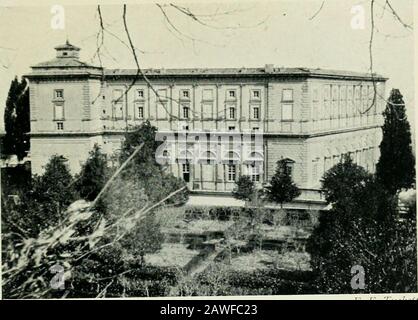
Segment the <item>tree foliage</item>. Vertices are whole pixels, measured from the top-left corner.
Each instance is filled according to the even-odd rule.
[[[322,178],[322,190],[327,202],[337,205],[346,200],[352,200],[355,194],[358,193],[358,190],[365,186],[368,180],[372,179],[372,175],[367,172],[364,168],[354,163],[350,157],[346,156],[341,161],[327,171]]]
[[[45,166],[45,170],[42,176],[35,176],[32,185],[32,195],[42,206],[43,213],[50,212],[51,215],[56,214],[57,218],[59,219],[63,218],[62,214],[66,209],[76,198],[76,193],[74,188],[73,179],[68,167],[68,160],[64,157],[60,155],[53,155]]]
[[[380,182],[362,168],[354,164],[349,157],[332,168],[325,174],[322,182],[327,201],[332,204],[332,209],[321,213],[318,226],[314,230],[307,245],[307,250],[311,256],[311,264],[316,276],[315,284],[318,291],[323,293],[398,292],[412,292],[416,289],[416,244],[412,240],[416,234],[413,230],[415,221],[400,221],[397,217],[396,202],[392,196],[381,186]],[[361,266],[365,272],[365,288],[359,291],[352,288],[351,283],[353,275],[350,270],[354,266]]]
[[[392,89],[384,114],[383,137],[380,146],[380,158],[376,167],[376,175],[384,187],[393,194],[402,188],[410,188],[415,182],[415,159],[412,151],[410,125],[407,119],[405,111],[405,105],[402,95],[398,89]]]
[[[7,155],[16,154],[19,160],[23,159],[30,148],[30,142],[29,137],[27,134],[30,130],[29,98],[29,92],[27,82],[24,78],[19,82],[18,78],[16,77],[11,83],[6,103],[4,114],[5,129],[6,133],[3,139],[2,148],[3,146],[2,155]]]
[[[140,151],[132,161],[131,165],[123,172],[122,176],[126,179],[135,179],[137,184],[141,186],[148,198],[152,202],[157,202],[163,199],[174,191],[186,186],[184,181],[167,172],[167,167],[160,166],[156,161],[155,154],[160,142],[156,140],[156,136],[157,128],[153,126],[147,121],[125,133],[125,136],[120,157],[120,164],[127,159],[142,142],[144,144]],[[188,201],[188,193],[187,188],[170,199],[166,203],[180,205]]]
[[[102,153],[100,148],[96,143],[93,148],[90,152],[87,161],[83,164],[80,172],[76,178],[75,187],[79,193],[82,198],[88,201],[93,201],[99,193],[104,186],[109,177],[110,169],[107,165],[106,155]]]
[[[30,236],[36,236],[43,230],[56,225],[63,221],[65,217],[65,210],[76,198],[76,193],[73,184],[73,179],[69,171],[67,164],[67,159],[62,156],[54,155],[50,159],[46,165],[44,173],[40,176],[36,175],[28,182],[26,187],[22,188],[18,194],[20,198],[19,204],[10,208],[7,212],[5,217],[9,222],[8,226],[19,233],[15,228],[23,230]]]
[[[232,192],[232,193],[234,197],[235,198],[239,200],[250,201],[254,197],[256,190],[254,182],[252,181],[250,176],[244,175],[243,175],[235,182],[235,186]]]
[[[66,296],[71,297],[92,297],[158,294],[165,291],[169,283],[165,280],[147,281],[139,271],[145,268],[143,256],[159,249],[163,240],[159,225],[155,220],[150,206],[155,203],[150,202],[139,180],[118,176],[105,195],[104,212],[95,211],[85,200],[76,201],[69,205],[69,201],[75,197],[71,175],[62,156],[54,156],[47,165],[43,175],[34,177],[34,184],[27,196],[26,207],[12,212],[7,212],[8,217],[16,217],[14,223],[26,218],[28,224],[19,226],[12,232],[3,233],[3,270],[6,270],[4,293],[9,298],[27,297],[46,298]],[[54,289],[49,281],[54,278],[53,266],[64,269],[65,291]],[[91,186],[93,181],[86,181],[95,172],[96,167],[87,165],[83,174],[84,185]],[[20,232],[24,231],[17,237],[13,237],[14,231]],[[8,220],[7,225],[15,225]],[[34,231],[29,230],[32,224]]]
[[[121,245],[131,257],[142,265],[145,263],[144,258],[145,254],[153,253],[161,249],[164,240],[164,236],[161,231],[160,226],[156,221],[154,215],[150,215],[145,218],[132,229],[123,240]]]
[[[278,203],[282,206],[284,202],[289,202],[300,195],[300,191],[296,184],[293,182],[292,178],[288,169],[288,161],[284,159],[278,161],[275,173],[272,178],[269,184],[265,186],[264,191],[266,197],[270,202]]]

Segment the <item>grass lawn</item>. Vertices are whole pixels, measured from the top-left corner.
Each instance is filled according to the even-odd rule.
[[[274,262],[275,267],[282,269],[294,271],[297,270],[306,271],[311,270],[310,261],[310,255],[305,252],[297,252],[291,251],[293,252],[287,252],[282,254],[278,254]]]
[[[293,226],[277,226],[263,225],[262,227],[262,231],[265,238],[266,239],[285,239],[291,237],[309,238],[310,233],[302,229],[297,228]]]
[[[276,251],[264,250],[254,250],[256,251],[241,254],[232,258],[230,267],[234,270],[239,271],[253,271],[262,269],[266,269],[271,267],[273,263],[273,255]]]
[[[310,255],[304,252],[288,252],[280,255],[277,251],[269,250],[254,250],[254,252],[244,253],[232,258],[230,267],[236,271],[242,271],[251,272],[257,270],[272,268],[278,268],[292,271],[297,270],[310,270]]]
[[[205,219],[196,219],[198,220],[193,220],[189,222],[185,222],[184,220],[176,221],[173,225],[164,227],[163,232],[185,233],[202,234],[206,232],[211,232],[224,231],[234,223],[231,221],[225,221]]]
[[[187,246],[183,244],[179,244],[163,243],[161,250],[154,253],[145,255],[145,262],[152,265],[156,266],[165,267],[177,267],[181,268],[185,266],[191,259],[199,253],[199,250],[193,250],[187,249]]]

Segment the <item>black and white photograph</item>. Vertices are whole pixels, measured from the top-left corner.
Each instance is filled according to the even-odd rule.
[[[341,299],[379,299],[396,295],[400,299],[417,299],[417,258],[415,108],[417,103],[415,18],[418,2],[413,0],[176,1],[43,1],[0,1],[0,136],[1,196],[1,299],[127,299],[160,298],[185,299],[218,297],[284,299],[324,298],[339,295]],[[257,314],[257,305],[245,305],[206,310],[211,313]],[[159,314],[194,313],[168,306]]]

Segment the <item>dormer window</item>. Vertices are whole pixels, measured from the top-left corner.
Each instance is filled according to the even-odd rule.
[[[228,90],[227,97],[230,99],[235,99],[236,97],[236,91],[234,90]]]
[[[190,97],[190,95],[189,90],[181,90],[181,97],[184,99],[189,99]]]
[[[260,94],[260,90],[252,90],[252,98],[256,100],[259,100],[261,95]]]
[[[58,89],[54,90],[54,98],[57,99],[63,99],[64,97],[63,90],[61,89]]]

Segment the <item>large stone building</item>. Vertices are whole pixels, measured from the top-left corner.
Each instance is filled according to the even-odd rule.
[[[186,143],[160,152],[160,157],[173,159],[168,165],[175,175],[183,177],[193,191],[211,193],[225,193],[231,190],[239,175],[248,174],[259,183],[267,181],[274,173],[277,160],[286,158],[294,180],[303,190],[302,198],[316,197],[322,174],[347,153],[357,162],[372,172],[379,155],[378,148],[381,137],[382,112],[386,77],[352,72],[299,68],[278,68],[268,64],[263,68],[176,69],[148,69],[143,71],[148,81],[137,74],[137,70],[107,69],[91,66],[79,60],[79,48],[67,43],[56,48],[56,59],[32,66],[32,72],[26,76],[30,83],[31,135],[31,157],[33,173],[41,173],[51,154],[61,154],[68,158],[71,170],[77,172],[95,143],[101,145],[104,151],[110,155],[118,150],[123,132],[148,119],[167,138],[181,140],[185,130],[189,135]],[[231,139],[246,147],[231,152]],[[214,138],[208,144],[204,138],[210,136]],[[241,143],[235,138],[248,137]],[[184,144],[188,150],[177,147]],[[217,136],[212,133],[224,133]]]

